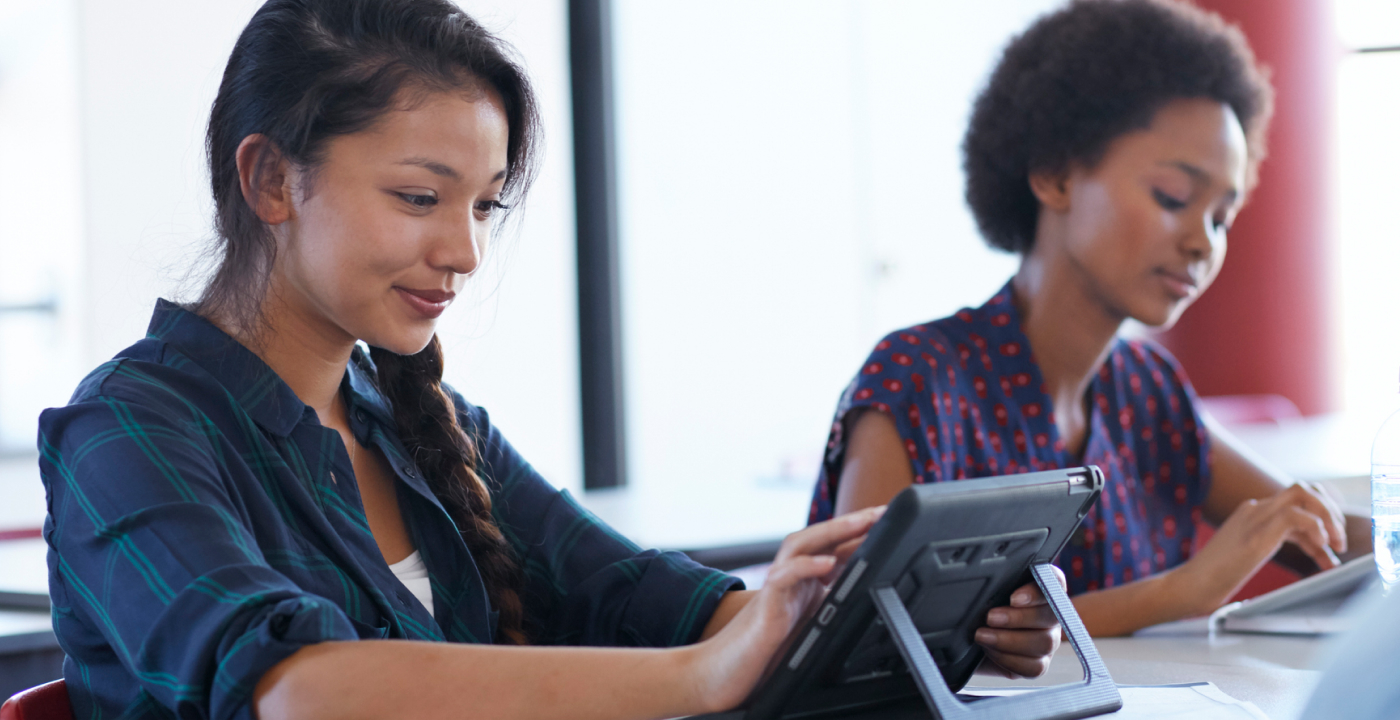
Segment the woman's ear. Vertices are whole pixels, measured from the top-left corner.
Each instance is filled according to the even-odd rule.
[[[1066,170],[1052,171],[1039,170],[1031,172],[1029,176],[1029,184],[1032,192],[1043,207],[1053,211],[1062,212],[1070,208],[1069,174]]]
[[[248,205],[261,220],[270,225],[278,225],[290,220],[292,216],[291,187],[289,182],[288,163],[269,138],[261,134],[253,134],[244,138],[237,149],[236,162],[243,196]]]

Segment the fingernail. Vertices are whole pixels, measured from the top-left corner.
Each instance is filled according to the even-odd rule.
[[[988,615],[988,624],[995,626],[1005,626],[1009,620],[1009,616],[1005,611],[999,610],[991,610]]]
[[[1012,596],[1011,601],[1013,605],[1024,605],[1030,603],[1030,595],[1026,593],[1017,593]]]
[[[975,633],[975,640],[979,643],[987,645],[995,644],[997,635],[994,631],[986,628],[979,628]]]

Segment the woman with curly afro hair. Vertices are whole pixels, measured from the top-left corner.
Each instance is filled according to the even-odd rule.
[[[1125,634],[1148,625],[1208,613],[1226,602],[1257,569],[1282,549],[1301,563],[1331,568],[1348,546],[1346,519],[1330,497],[1309,485],[1287,485],[1258,467],[1203,421],[1196,397],[1176,360],[1155,343],[1118,337],[1127,320],[1167,329],[1212,282],[1224,261],[1227,233],[1256,179],[1272,107],[1272,90],[1241,32],[1211,13],[1167,0],[1079,0],[1042,18],[1009,44],[973,109],[964,144],[967,200],[989,245],[1021,256],[1019,271],[984,306],[891,333],[879,343],[840,401],[814,499],[811,521],[886,502],[907,485],[1091,464],[1100,466],[1108,481],[1103,495],[1059,558],[1079,613],[1096,636]],[[1218,527],[1212,541],[1198,548],[1194,530],[1200,517]],[[992,617],[980,637],[1015,617]]]

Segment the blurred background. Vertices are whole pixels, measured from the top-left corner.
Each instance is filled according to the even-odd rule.
[[[972,99],[1007,40],[1059,0],[930,3],[922,0],[614,0],[592,29],[581,29],[566,0],[461,0],[462,7],[516,46],[542,98],[547,145],[542,174],[519,225],[504,235],[466,296],[442,321],[450,382],[483,407],[544,476],[650,542],[688,547],[756,540],[776,525],[800,527],[837,397],[875,341],[887,331],[982,303],[1012,274],[1016,261],[983,246],[963,201],[959,146]],[[45,515],[34,450],[37,413],[64,402],[85,373],[143,335],[155,298],[192,299],[201,287],[212,212],[201,140],[227,54],[258,0],[0,0],[0,532],[33,532]],[[1392,290],[1400,265],[1394,197],[1400,157],[1400,4],[1387,0],[1293,1],[1326,22],[1311,25],[1323,54],[1301,100],[1317,121],[1272,146],[1262,183],[1300,152],[1312,163],[1275,184],[1317,199],[1308,224],[1278,231],[1264,205],[1245,209],[1232,236],[1231,258],[1302,244],[1309,281],[1279,285],[1268,268],[1240,260],[1226,265],[1262,307],[1315,309],[1321,330],[1297,335],[1290,312],[1236,308],[1310,349],[1306,358],[1191,329],[1193,315],[1220,316],[1204,306],[1187,311],[1186,339],[1171,338],[1205,395],[1280,395],[1336,435],[1335,463],[1366,470],[1360,449],[1396,401],[1400,351]],[[576,162],[580,112],[606,119],[604,279],[613,289],[601,331],[580,305],[580,247],[578,184],[596,190]],[[1277,365],[1307,379],[1276,387],[1234,386],[1213,367],[1229,365],[1256,377]],[[601,399],[583,394],[581,356],[601,363],[616,383]],[[721,509],[690,530],[678,530],[672,516]],[[578,95],[585,60],[604,90]],[[579,59],[580,32],[592,32],[597,54]],[[713,498],[758,498],[726,514]],[[1277,74],[1283,112],[1295,81]],[[1199,346],[1214,350],[1214,361],[1191,354]],[[583,278],[599,277],[587,256]],[[583,490],[624,482],[626,490]]]

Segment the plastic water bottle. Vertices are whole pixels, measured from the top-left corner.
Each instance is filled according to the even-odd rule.
[[[1375,556],[1378,571],[1387,595],[1400,583],[1400,410],[1388,418],[1382,426],[1373,443],[1371,463],[1372,473],[1371,495],[1372,499],[1372,521]]]

